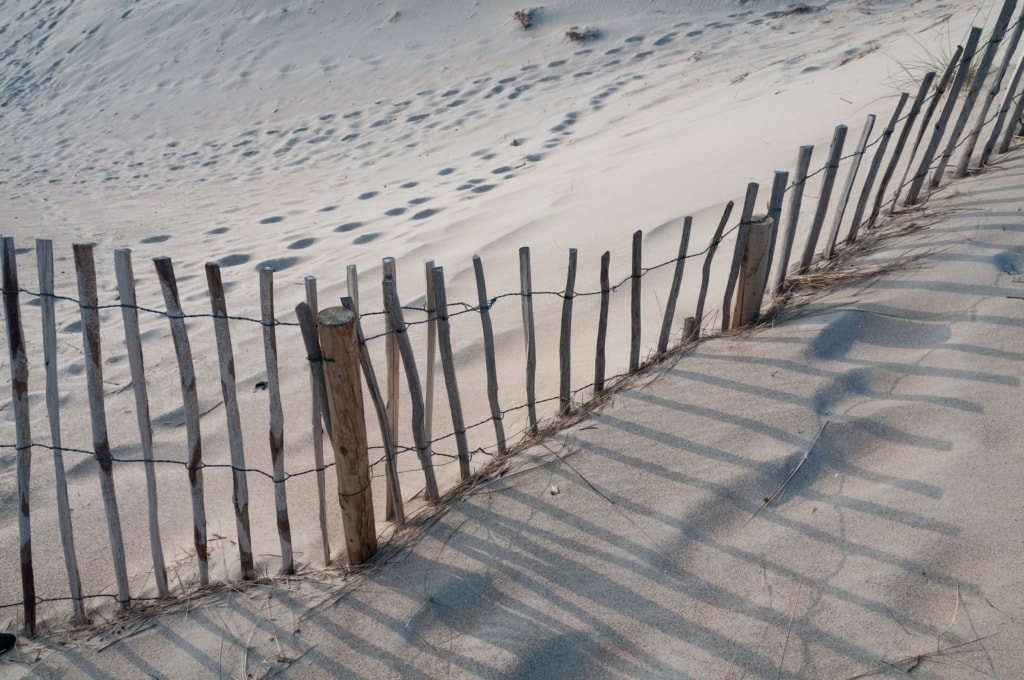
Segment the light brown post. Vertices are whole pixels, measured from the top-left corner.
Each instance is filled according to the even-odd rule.
[[[521,305],[523,322],[526,359],[526,392],[528,419],[531,433],[535,433],[537,429],[536,388],[536,344],[532,292],[532,278],[530,256],[530,249],[522,246],[519,250],[521,293]]]
[[[831,145],[828,159],[826,164],[816,210],[805,245],[800,264],[799,272],[803,273],[809,268],[814,256],[821,230],[828,211],[832,192],[842,156],[842,152],[847,132],[847,126],[841,124],[836,127]]]
[[[235,369],[225,297],[219,267],[216,263],[208,262],[205,266],[219,360],[221,390],[225,407],[231,464],[233,476],[233,493],[232,498],[236,520],[236,527],[242,579],[253,580],[256,576],[253,559],[250,528],[247,477],[240,417],[237,399]]]
[[[814,149],[813,145],[805,145],[800,147],[792,186],[786,227],[782,234],[782,240],[778,250],[776,275],[772,287],[774,291],[780,291],[789,270],[789,264],[799,220],[809,167]],[[698,326],[701,320],[697,317]]]
[[[674,271],[658,343],[658,354],[664,354],[667,350],[673,321],[682,280],[690,235],[692,227],[692,217],[685,216]]]
[[[735,298],[736,302],[732,328],[737,329],[756,322],[759,317],[767,279],[767,271],[773,226],[772,217],[753,217],[748,226]]]
[[[269,397],[269,425],[268,436],[271,458],[274,489],[276,520],[282,554],[282,573],[288,575],[295,572],[285,481],[284,458],[284,417],[281,397],[278,364],[273,281],[273,268],[266,267],[261,269],[259,274],[261,313],[265,362],[267,369],[267,390]]]
[[[605,251],[602,255],[600,263],[600,289],[601,293],[599,318],[595,357],[595,368],[594,391],[597,396],[603,392],[605,384],[606,360],[606,343],[610,296],[609,270],[610,266],[610,251]]]
[[[321,401],[317,391],[318,378],[311,361],[310,366],[311,411],[311,421],[316,484],[317,488],[319,522],[324,563],[329,564],[331,560],[326,515],[326,498],[325,467],[323,451],[323,439],[324,431],[322,422]],[[304,280],[309,330],[304,332],[315,342],[316,338],[315,321],[318,314],[318,300],[315,276],[306,276]],[[319,378],[322,385],[322,373]]]
[[[188,454],[187,470],[190,487],[193,521],[193,535],[201,586],[209,584],[207,532],[203,483],[203,461],[199,409],[195,373],[185,321],[180,302],[172,261],[165,256],[153,259],[162,290],[179,368],[179,376],[185,416]]]
[[[567,414],[571,408],[571,346],[572,312],[577,264],[577,250],[572,247],[569,251],[569,257],[566,286],[563,295],[563,301],[560,332],[559,357],[560,372],[559,411],[561,415]]]
[[[113,563],[114,575],[118,593],[116,599],[123,610],[131,601],[123,538],[113,476],[112,459],[107,432],[102,371],[102,357],[100,341],[100,324],[92,244],[74,244],[73,248],[77,276],[82,326],[93,445],[99,472],[101,492],[105,510]]]
[[[638,230],[633,233],[632,244],[631,275],[630,279],[631,287],[631,325],[629,365],[629,373],[635,372],[639,367],[639,361],[641,337],[641,295],[642,273],[642,244],[643,234],[642,230]]]
[[[136,414],[144,463],[147,493],[151,555],[153,560],[155,580],[160,597],[167,597],[169,593],[166,571],[160,535],[157,488],[153,459],[153,432],[150,414],[138,317],[131,253],[130,249],[116,249],[115,254],[115,268],[132,383],[136,406]]]
[[[349,563],[353,566],[365,563],[376,551],[377,547],[362,391],[359,369],[359,352],[354,313],[342,307],[332,307],[319,312],[318,323],[320,344],[323,350],[328,400],[327,414],[330,420],[339,491],[338,496],[343,519]]]
[[[74,614],[75,623],[81,625],[87,622],[75,549],[73,530],[63,457],[58,384],[56,323],[55,319],[53,257],[51,240],[37,239],[36,244],[38,276],[40,295],[45,368],[46,372],[46,400],[55,472],[55,480],[59,525]]]
[[[840,194],[832,225],[826,240],[823,251],[825,259],[834,259],[836,244],[849,201],[860,167],[865,150],[876,119],[873,114],[869,114],[853,157],[847,180]]]
[[[723,215],[709,244],[702,270],[702,281],[696,305],[692,337],[693,341],[699,339],[702,327],[703,313],[709,286],[712,261],[723,236],[725,227],[731,215],[734,205],[734,201],[729,201],[723,211]]]
[[[490,304],[487,294],[482,261],[478,255],[474,255],[472,259],[478,292],[478,305],[482,327],[487,380],[487,389],[492,421],[495,429],[497,453],[500,457],[507,453],[505,434],[502,420],[503,416],[498,399],[498,383],[495,354],[493,331],[489,310]]]
[[[749,183],[747,187],[735,244],[733,257],[727,277],[724,296],[721,327],[723,331],[730,330],[733,326],[731,320],[736,281],[738,279],[746,245],[746,240],[755,205],[759,187],[758,183]]]
[[[903,109],[909,99],[909,93],[901,93],[900,98],[886,127],[878,140],[878,145],[867,174],[852,220],[846,243],[850,244],[854,243],[861,227],[863,218],[873,189],[874,183],[892,135],[898,122]]]
[[[463,414],[456,376],[451,341],[443,267],[435,267],[432,273],[433,280],[434,304],[438,334],[441,363],[451,412],[453,428],[457,446],[461,478],[468,479],[470,475],[470,461]]]
[[[30,513],[30,483],[32,443],[31,437],[28,388],[29,368],[21,319],[15,249],[13,237],[2,237],[2,274],[4,309],[10,357],[12,400],[15,409],[17,482],[19,511],[20,567],[26,633],[34,637],[36,626],[36,599],[32,552]]]
[[[789,172],[776,170],[774,175],[772,188],[769,199],[768,215],[773,221],[773,225],[771,237],[771,245],[766,270],[766,280],[765,284],[767,289],[768,279],[774,265],[774,261],[784,200],[789,178]]]

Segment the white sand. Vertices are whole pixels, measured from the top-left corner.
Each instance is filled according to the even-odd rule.
[[[379,309],[379,258],[396,256],[403,301],[422,304],[422,258],[445,265],[452,300],[475,302],[470,255],[484,258],[490,295],[518,290],[517,248],[532,247],[535,291],[561,290],[568,247],[580,249],[579,290],[596,290],[598,256],[611,250],[614,282],[626,275],[631,231],[644,229],[647,265],[672,259],[682,216],[695,216],[693,250],[703,249],[726,201],[740,200],[747,181],[760,181],[764,206],[773,169],[789,169],[801,144],[816,144],[818,168],[835,124],[847,123],[852,144],[869,112],[884,122],[901,87],[913,86],[902,66],[941,61],[977,15],[991,12],[991,3],[826,2],[809,13],[775,16],[786,2],[560,2],[544,6],[533,29],[524,33],[512,19],[513,3],[380,4],[360,1],[330,4],[121,7],[102,2],[54,7],[14,1],[2,9],[8,43],[2,92],[0,191],[6,199],[3,231],[28,251],[19,261],[22,286],[35,290],[33,237],[56,241],[59,293],[75,297],[70,243],[95,240],[102,301],[115,302],[112,248],[132,247],[141,306],[164,309],[148,258],[169,254],[175,263],[187,313],[208,313],[202,263],[221,261],[232,315],[258,316],[256,268],[269,261],[277,270],[279,319],[292,321],[304,274],[318,276],[324,306],[344,292],[344,266],[359,266],[364,311]],[[176,367],[164,318],[142,315],[158,458],[184,458]],[[67,459],[85,592],[111,592],[109,554],[94,464],[87,456]],[[249,465],[267,470],[265,393],[252,391],[265,372],[258,326],[233,325]],[[304,354],[294,327],[280,328],[289,471],[312,467]],[[41,449],[34,464],[33,531],[40,593],[61,598],[66,588],[55,525],[50,457]],[[116,309],[104,315],[111,440],[116,456],[138,457],[138,440]],[[65,445],[91,448],[75,306],[59,306]],[[199,318],[190,324],[204,407],[204,445],[209,462],[228,460],[211,323]],[[165,549],[183,584],[194,579],[185,470],[168,465],[160,470]],[[135,595],[152,596],[141,468],[125,465],[116,473]],[[494,308],[504,408],[524,403],[519,304],[511,297]],[[228,475],[207,472],[208,498],[215,578],[238,576]],[[454,324],[468,422],[486,417],[477,318],[464,314]],[[312,478],[288,483],[294,538],[301,561],[317,567],[320,552]],[[260,569],[273,575],[280,566],[269,483],[251,478],[254,537]],[[557,393],[555,338],[561,299],[538,297],[541,398]],[[593,298],[579,299],[573,385],[587,385],[592,371]],[[13,455],[3,454],[0,475],[6,517],[0,561],[17,565]],[[669,268],[645,278],[645,353],[655,343]],[[626,289],[614,297],[609,374],[626,368]],[[32,344],[33,431],[37,441],[49,441],[43,404],[41,348]],[[412,454],[402,454],[406,497],[423,483]],[[568,26],[597,26],[601,38],[579,45],[563,37]],[[19,601],[20,586],[14,569],[0,584],[0,604]],[[690,313],[699,267],[688,267],[680,317]],[[64,622],[71,607],[61,603],[40,607],[47,623]],[[37,307],[23,306],[26,328],[39,329]],[[7,406],[1,440],[13,444],[13,421]],[[337,510],[332,508],[335,553],[343,544]],[[508,415],[509,433],[522,429],[522,413]],[[473,445],[487,444],[487,428],[477,428]],[[442,468],[445,485],[453,483],[455,465]],[[451,431],[441,413],[434,434]],[[708,307],[713,311],[721,294],[713,287]]]

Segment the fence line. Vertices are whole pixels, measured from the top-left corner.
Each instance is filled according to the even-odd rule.
[[[909,113],[902,114],[910,95],[903,93],[885,129],[870,141],[875,116],[868,117],[856,150],[842,155],[846,125],[837,126],[826,164],[809,173],[813,146],[801,147],[792,183],[787,171],[777,171],[767,216],[754,218],[758,184],[750,183],[739,223],[727,229],[733,204],[729,202],[707,247],[688,253],[692,218],[684,218],[677,257],[649,266],[642,266],[643,231],[634,232],[629,274],[613,285],[609,280],[610,253],[602,254],[599,290],[576,290],[577,256],[571,248],[565,289],[533,290],[528,248],[519,249],[520,290],[488,297],[481,258],[473,256],[477,303],[448,302],[442,268],[425,263],[427,295],[423,306],[401,306],[392,258],[382,276],[383,310],[360,312],[354,265],[347,269],[348,295],[340,309],[317,311],[315,278],[306,277],[306,300],[296,309],[297,322],[279,320],[274,316],[273,272],[260,271],[260,318],[229,315],[218,265],[206,264],[210,314],[184,314],[170,259],[153,260],[166,311],[137,306],[129,250],[115,251],[118,304],[99,304],[91,245],[74,245],[78,297],[54,294],[50,241],[38,240],[39,291],[19,287],[13,238],[3,238],[1,291],[10,353],[16,443],[0,443],[17,455],[22,601],[0,604],[0,609],[22,607],[27,633],[36,631],[36,605],[71,600],[76,623],[85,622],[84,601],[111,597],[120,607],[166,597],[170,593],[160,534],[155,467],[176,465],[187,469],[192,504],[194,550],[200,584],[210,583],[203,469],[231,470],[239,562],[243,580],[257,577],[248,516],[248,477],[251,473],[272,481],[283,572],[296,571],[286,490],[288,480],[315,474],[317,484],[320,529],[325,564],[331,560],[326,516],[325,470],[335,468],[350,565],[362,563],[376,550],[371,480],[385,478],[386,518],[401,523],[406,511],[398,481],[397,454],[415,452],[424,476],[426,501],[435,503],[441,496],[434,468],[459,462],[459,477],[467,480],[476,456],[504,457],[523,438],[539,432],[538,406],[557,403],[551,419],[570,414],[583,394],[598,398],[610,383],[630,375],[668,351],[686,259],[704,257],[693,317],[683,316],[680,345],[698,340],[707,321],[705,310],[713,260],[720,244],[736,233],[721,311],[724,331],[756,320],[762,308],[765,283],[775,293],[785,290],[807,180],[822,174],[822,189],[795,268],[799,274],[835,256],[837,243],[854,244],[861,228],[874,229],[882,212],[894,212],[903,190],[910,186],[904,205],[920,203],[924,179],[930,177],[929,191],[943,180],[951,155],[966,147],[954,175],[969,171],[978,138],[995,121],[976,169],[986,166],[998,139],[1011,139],[1021,125],[1023,67],[1016,69],[1002,106],[989,116],[1024,29],[1024,13],[1011,25],[1016,0],[1005,0],[990,39],[974,28],[966,47],[959,47],[933,92],[934,72],[925,74]],[[62,457],[65,453],[92,457],[98,462],[117,593],[83,594],[76,561]],[[138,313],[165,317],[170,325],[186,425],[187,461],[155,456]],[[42,597],[35,591],[29,507],[31,455],[34,448],[52,452],[60,530],[71,597]],[[229,323],[260,325],[270,404],[267,414],[271,472],[245,462]],[[116,308],[121,310],[142,455],[139,459],[112,455],[106,433],[99,312]],[[93,449],[64,446],[57,398],[55,301],[71,302],[80,309]],[[310,371],[314,467],[296,472],[285,470],[277,327],[299,327]],[[114,483],[114,464],[141,463],[145,467],[150,546],[158,598],[131,595]],[[211,318],[218,352],[230,463],[203,460],[200,409],[186,320]],[[526,355],[526,403],[505,409],[500,404],[492,312],[500,299],[519,297]],[[489,416],[468,426],[464,423],[450,320],[463,314],[480,314]],[[28,403],[29,365],[20,313],[20,295],[41,300],[50,444],[32,439]],[[537,400],[534,301],[540,295],[562,299],[558,394]],[[571,342],[574,299],[600,296],[594,382],[572,389]],[[654,271],[674,265],[668,302],[654,352],[641,362],[641,280]],[[605,347],[610,295],[630,283],[628,371],[607,379]],[[441,361],[452,431],[434,437],[433,371],[436,351]],[[411,404],[413,447],[399,445],[399,375],[404,372]],[[428,333],[426,390],[420,380],[408,330],[426,323]],[[369,445],[362,406],[363,381],[374,402],[382,445]],[[382,339],[387,350],[386,394],[377,387],[369,345]],[[863,159],[876,146],[851,220],[844,220]],[[494,429],[493,443],[471,448],[466,433],[490,425]],[[915,174],[907,178],[934,114],[945,101]],[[945,130],[965,83],[972,78],[961,112],[948,136]],[[897,126],[904,124],[876,191],[874,184]],[[993,79],[987,77],[1007,30],[1014,30]],[[382,316],[384,331],[364,336],[361,320]],[[505,432],[506,415],[526,410],[521,430]],[[846,179],[835,203],[830,198],[840,170],[850,160]],[[324,461],[321,435],[332,441],[334,461]],[[821,254],[817,251],[824,221],[834,214]],[[974,101],[988,81],[989,90],[980,111],[974,112]],[[889,184],[901,164],[905,171],[888,201]],[[971,60],[984,49],[982,63],[971,77]],[[424,313],[425,318],[406,321],[403,312]],[[455,453],[436,446],[454,438]],[[903,150],[917,126],[917,134],[907,157]],[[876,196],[870,216],[863,221],[870,195]],[[351,329],[333,337],[335,326]],[[790,192],[788,214],[782,200]],[[974,116],[970,134],[961,136]]]

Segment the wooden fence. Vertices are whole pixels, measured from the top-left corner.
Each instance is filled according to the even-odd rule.
[[[379,533],[373,497],[374,479],[386,494],[382,519],[400,527],[417,495],[403,489],[399,456],[415,453],[425,503],[436,504],[445,490],[437,476],[438,465],[458,464],[456,481],[470,478],[489,459],[505,457],[525,438],[608,390],[619,376],[609,376],[607,340],[611,321],[620,317],[629,330],[628,374],[709,332],[710,321],[724,332],[755,323],[767,304],[798,275],[828,260],[902,207],[916,206],[944,181],[951,162],[956,178],[982,168],[1009,149],[1022,124],[1024,59],[1010,73],[1024,27],[1024,10],[1012,23],[1016,0],[1006,0],[987,40],[975,27],[941,74],[926,73],[914,95],[902,93],[878,134],[875,115],[868,115],[854,147],[847,152],[847,125],[837,125],[823,165],[811,173],[813,146],[801,146],[794,172],[775,171],[765,214],[754,214],[761,187],[750,183],[733,227],[733,202],[727,204],[706,248],[691,249],[692,217],[683,221],[675,258],[645,266],[642,231],[633,233],[629,275],[612,284],[609,251],[601,255],[597,289],[578,285],[578,251],[570,248],[563,289],[535,290],[529,248],[519,250],[520,290],[494,295],[488,292],[482,259],[471,260],[477,299],[470,303],[449,302],[444,269],[426,262],[424,304],[402,307],[393,259],[384,260],[381,278],[382,311],[369,313],[361,308],[356,267],[347,268],[347,294],[339,304],[319,309],[316,278],[306,277],[294,321],[281,321],[275,307],[274,272],[259,271],[259,317],[230,316],[220,266],[211,262],[204,267],[210,312],[186,314],[171,259],[152,260],[164,309],[139,305],[130,250],[114,251],[117,300],[100,303],[93,247],[74,244],[75,295],[55,294],[53,245],[47,240],[35,241],[37,289],[21,287],[13,238],[2,239],[2,296],[10,360],[15,442],[0,442],[16,459],[21,598],[0,607],[21,607],[29,635],[37,629],[37,604],[66,601],[77,624],[88,621],[87,599],[112,598],[121,608],[211,583],[211,542],[229,540],[211,530],[206,505],[230,501],[235,520],[232,565],[225,564],[220,580],[260,578],[250,507],[271,506],[274,528],[256,526],[255,534],[276,536],[282,574],[315,562],[296,558],[296,543],[317,544],[323,564],[332,562],[331,540],[344,540],[349,565],[362,564],[375,553]],[[90,574],[96,592],[85,592],[74,535],[66,455],[95,461],[107,534],[113,587]],[[61,417],[69,387],[59,385],[57,305],[77,307],[84,381],[75,383],[88,395],[91,446],[65,445]],[[526,401],[511,408],[500,402],[498,364],[520,359],[497,355],[493,314],[505,298],[520,299]],[[557,393],[538,400],[538,352],[556,348],[539,346],[534,304],[542,296],[556,296],[561,306],[557,338]],[[119,488],[146,519],[153,586],[133,584],[125,535],[115,475],[132,477]],[[460,377],[468,369],[455,350],[454,321],[476,316],[480,333],[467,342],[477,348],[486,390],[469,398],[486,416],[468,426]],[[212,325],[225,426],[211,431],[202,396],[204,379],[190,341],[200,323]],[[33,532],[31,472],[33,450],[47,451],[53,463],[57,535]],[[259,401],[240,392],[232,333],[258,332],[265,379],[257,382]],[[644,358],[642,291],[649,274],[664,267],[672,272],[653,350]],[[51,544],[59,536],[68,592],[37,592],[32,545]],[[178,566],[165,558],[163,532],[176,531],[187,514],[191,522],[191,548],[183,551],[196,579],[185,584]],[[596,326],[592,375],[574,374],[573,340],[582,322]],[[310,413],[308,445],[285,453],[285,406]],[[134,412],[138,440],[112,448],[108,431],[112,403],[118,413]],[[693,259],[702,264],[692,314],[677,314],[685,267]],[[32,435],[32,378],[42,381],[49,440]],[[172,432],[154,440],[153,401],[180,404]],[[123,357],[127,359],[131,398],[105,388],[104,371]],[[242,432],[265,430],[270,469],[254,464]],[[806,185],[820,174],[820,192],[809,225],[800,225]],[[38,309],[42,332],[35,344],[22,318],[22,298]],[[231,490],[207,488],[205,474],[230,471]],[[629,289],[629,314],[610,316],[612,296]],[[281,386],[308,372],[307,402]],[[589,314],[582,321],[575,305],[588,297],[597,305],[596,325]],[[327,471],[334,467],[339,507],[328,501]],[[721,304],[709,299],[714,272],[723,275]],[[250,480],[271,481],[272,493],[250,496]],[[160,378],[147,377],[142,348],[149,342],[149,368],[158,363]],[[413,331],[427,334],[419,357],[410,336]],[[141,465],[145,494],[136,493],[133,471]],[[166,324],[171,346],[159,341],[156,324]],[[340,512],[342,533],[331,527],[331,512]],[[733,245],[727,259],[715,258],[725,242]],[[110,324],[113,309],[120,310],[120,327]],[[170,394],[148,392],[147,385],[165,387]],[[324,458],[324,433],[334,455]],[[439,363],[443,391],[434,387]],[[101,562],[89,545],[89,564]],[[369,428],[363,402],[373,411]]]

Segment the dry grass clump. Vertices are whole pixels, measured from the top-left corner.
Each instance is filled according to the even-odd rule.
[[[516,10],[513,14],[513,19],[520,24],[524,31],[531,28],[536,17],[536,11],[537,10],[530,8]]]
[[[594,27],[581,28],[577,26],[572,26],[566,30],[565,37],[572,42],[585,42],[600,37],[600,31]]]

